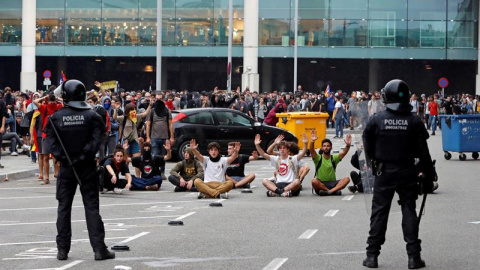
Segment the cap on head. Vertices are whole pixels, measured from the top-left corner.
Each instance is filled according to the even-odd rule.
[[[410,93],[408,85],[404,81],[397,79],[388,82],[382,90],[381,90],[383,102],[387,108],[393,111],[405,112],[409,112],[412,110],[412,106],[409,104],[410,100]]]

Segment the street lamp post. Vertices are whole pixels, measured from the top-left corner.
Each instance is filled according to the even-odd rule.
[[[157,36],[156,57],[156,90],[161,90],[162,86],[161,73],[162,75],[162,11],[163,1],[161,0],[157,0]]]
[[[295,38],[294,45],[294,84],[293,91],[295,95],[297,88],[297,81],[298,61],[298,22],[299,24],[298,17],[298,0],[295,0],[295,16],[294,21],[295,25],[294,30],[295,31],[294,38]]]
[[[229,0],[229,21],[228,42],[228,49],[227,78],[227,91],[229,95],[231,92],[231,83],[232,77],[231,79],[232,71],[232,52],[233,32],[233,0]]]

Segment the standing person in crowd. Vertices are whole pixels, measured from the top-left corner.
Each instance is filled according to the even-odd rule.
[[[170,183],[175,186],[174,192],[191,191],[198,192],[194,184],[194,180],[198,178],[199,179],[203,180],[204,176],[204,170],[202,164],[196,160],[192,148],[186,148],[184,154],[184,159],[176,164],[171,170],[168,179]]]
[[[5,103],[1,98],[0,100],[0,125],[1,123],[0,130],[0,145],[1,147],[3,140],[3,135],[5,132],[5,122],[7,115],[7,108]],[[2,149],[0,146],[0,159],[1,161],[1,153]],[[3,169],[4,167],[4,166],[0,164],[0,169]]]
[[[41,127],[41,133],[42,139],[40,143],[43,145],[40,147],[41,151],[38,159],[42,159],[43,165],[44,179],[42,185],[50,184],[49,177],[49,162],[50,148],[45,147],[46,138],[45,127],[47,123],[49,116],[51,115],[61,108],[62,108],[62,104],[56,102],[56,98],[53,93],[49,93],[49,94],[41,98],[35,99],[34,102],[35,106],[37,106],[40,113]],[[59,167],[54,161],[54,176],[57,177]],[[63,88],[63,85],[59,86]],[[41,103],[44,102],[44,104]]]
[[[407,84],[400,80],[392,80],[386,84],[382,91],[383,99],[387,109],[370,119],[362,135],[366,157],[376,164],[375,178],[370,223],[370,228],[366,251],[366,258],[363,262],[363,266],[370,268],[377,268],[381,247],[384,243],[391,203],[395,193],[398,193],[402,214],[402,228],[408,256],[408,269],[416,269],[425,267],[425,263],[421,258],[421,241],[418,237],[419,227],[419,219],[416,212],[416,202],[419,190],[417,182],[418,171],[422,172],[425,176],[422,192],[432,191],[435,172],[427,145],[428,133],[419,117],[411,113],[412,107],[409,103],[409,89]],[[420,170],[415,169],[415,158],[420,160]]]
[[[443,107],[445,111],[445,114],[450,115],[454,114],[453,113],[453,103],[452,98],[449,94],[449,96],[447,96],[445,102],[443,103]]]
[[[258,122],[263,123],[264,120],[266,115],[267,115],[268,110],[265,102],[265,98],[264,97],[260,97],[258,107],[256,108],[257,110],[255,114],[256,116],[255,121]]]
[[[231,162],[226,171],[226,180],[233,182],[235,188],[250,188],[250,183],[255,180],[255,174],[251,173],[245,176],[245,164],[251,161],[258,159],[258,153],[254,150],[251,155],[239,154],[237,158]],[[231,156],[235,150],[236,142],[228,142],[227,157]]]
[[[274,126],[278,123],[278,119],[276,116],[277,113],[283,113],[286,107],[284,102],[283,99],[280,99],[278,103],[275,106],[275,107],[271,109],[265,118],[263,124],[265,125]]]
[[[381,100],[380,94],[379,92],[375,92],[372,96],[370,101],[368,101],[368,116],[371,117],[384,109],[383,104]]]
[[[335,129],[335,134],[334,138],[343,138],[344,120],[345,111],[343,103],[343,97],[340,97],[336,96],[335,98],[336,102],[334,111],[333,118]]]
[[[320,196],[338,195],[342,194],[341,190],[345,188],[351,180],[347,176],[337,181],[336,172],[336,168],[339,162],[341,162],[348,152],[350,148],[352,139],[350,134],[347,134],[345,140],[345,147],[340,154],[331,154],[332,148],[332,142],[328,139],[323,139],[321,151],[317,154],[315,150],[314,143],[318,138],[315,128],[311,132],[310,153],[315,166],[315,175],[312,181],[312,187],[316,194]]]
[[[437,119],[439,112],[439,106],[437,102],[437,95],[435,94],[432,99],[431,95],[429,98],[428,108],[430,113],[429,115],[430,115],[429,123],[430,121],[432,131],[431,135],[435,135],[435,133],[437,125]]]
[[[354,130],[354,126],[355,122],[357,107],[357,93],[356,91],[352,91],[351,97],[348,99],[347,104],[347,116],[349,120],[349,122],[350,130]]]
[[[410,111],[414,114],[417,114],[418,116],[419,112],[419,100],[418,102],[416,94],[412,94],[410,98],[410,102],[409,102],[412,107],[412,111]]]
[[[333,120],[333,114],[335,107],[335,99],[333,93],[330,93],[326,100],[326,107],[329,117],[327,120],[327,128],[332,128],[334,127]]]
[[[114,109],[113,103],[115,102],[119,102],[118,97],[115,97],[116,100],[112,100],[109,96],[104,96],[101,100],[101,102],[108,115],[110,124],[110,128],[107,134],[104,147],[107,151],[105,152],[109,155],[114,153],[113,152],[118,141],[119,124],[118,121],[113,118],[114,111],[113,107]],[[119,113],[119,115],[123,115],[123,112]]]
[[[90,106],[85,102],[86,94],[85,86],[78,80],[67,80],[59,88],[65,107],[56,111],[44,126],[44,130],[46,139],[44,147],[51,150],[52,155],[59,161],[61,167],[57,183],[56,197],[58,201],[57,235],[56,239],[57,245],[57,260],[67,260],[71,245],[71,209],[77,186],[80,185],[80,191],[82,195],[85,211],[88,232],[95,260],[115,259],[115,253],[108,250],[104,242],[105,236],[104,224],[99,213],[98,177],[96,169],[95,153],[99,150],[101,135],[104,129],[102,121],[99,115],[92,111]],[[37,98],[36,103],[40,104]],[[49,98],[50,103],[53,98]]]
[[[233,183],[229,181],[226,181],[225,176],[227,168],[238,156],[238,152],[240,148],[240,143],[236,142],[233,154],[229,157],[220,157],[220,145],[216,142],[209,143],[207,147],[208,156],[204,156],[200,154],[197,149],[198,145],[195,139],[190,140],[190,148],[192,149],[195,156],[203,166],[204,170],[204,181],[198,178],[194,180],[194,186],[199,190],[198,199],[207,198],[218,198],[227,199],[229,198],[228,193],[233,187]]]
[[[425,118],[425,109],[426,103],[425,94],[422,94],[418,102],[419,102],[419,107],[418,114],[420,118],[421,118],[423,122]]]

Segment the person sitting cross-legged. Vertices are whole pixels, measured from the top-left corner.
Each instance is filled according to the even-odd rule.
[[[104,177],[100,181],[100,190],[102,194],[108,191],[112,191],[117,194],[121,194],[123,191],[123,189],[130,189],[132,181],[132,178],[127,164],[125,158],[126,154],[122,146],[118,145],[114,150],[113,157],[106,160],[104,164]],[[119,178],[120,174],[124,175],[126,179]]]
[[[279,156],[267,155],[260,146],[261,140],[260,135],[257,134],[254,142],[257,150],[262,157],[270,161],[270,165],[274,167],[276,172],[276,182],[274,183],[265,178],[262,183],[267,189],[267,197],[274,197],[278,196],[287,197],[298,196],[301,188],[301,182],[295,169],[298,168],[299,161],[305,153],[303,150],[299,155],[289,156],[289,152],[286,141],[282,141],[278,144]],[[306,134],[303,134],[303,141],[306,147],[308,140]]]
[[[336,167],[349,151],[352,139],[350,134],[346,135],[345,141],[346,145],[342,152],[331,156],[332,142],[328,139],[323,139],[320,154],[315,153],[314,143],[317,139],[316,130],[312,130],[311,134],[310,153],[315,165],[315,176],[312,180],[312,188],[318,196],[341,195],[341,190],[345,188],[350,181],[349,177],[346,177],[339,180],[336,179]]]
[[[190,146],[196,158],[201,162],[204,169],[204,181],[198,178],[194,180],[194,186],[199,190],[198,199],[207,198],[218,198],[227,199],[229,198],[228,193],[233,187],[233,182],[226,181],[225,176],[228,165],[238,157],[238,152],[240,148],[240,142],[235,143],[234,151],[230,157],[220,157],[220,145],[216,142],[212,142],[207,145],[208,156],[203,156],[197,149],[198,146],[195,139],[190,140]]]
[[[171,170],[168,179],[175,187],[174,192],[190,191],[197,192],[197,190],[194,184],[195,179],[204,179],[204,171],[202,166],[199,161],[195,160],[192,148],[186,148],[184,152],[184,160],[177,163]]]
[[[258,155],[257,151],[253,151],[251,156],[239,154],[237,159],[232,162],[227,169],[226,174],[226,180],[234,183],[234,188],[250,188],[250,183],[254,181],[255,177],[255,173],[252,173],[245,175],[245,164],[253,160],[258,159]],[[235,142],[229,142],[228,145],[228,156],[230,156],[234,153]]]

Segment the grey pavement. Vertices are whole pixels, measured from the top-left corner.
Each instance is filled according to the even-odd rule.
[[[367,269],[361,266],[364,254],[369,227],[369,217],[366,212],[364,195],[343,190],[343,196],[321,197],[311,195],[309,179],[313,177],[313,164],[307,156],[305,160],[310,165],[311,171],[304,182],[304,189],[298,198],[267,198],[260,181],[272,175],[273,170],[264,159],[246,164],[246,171],[255,173],[257,177],[252,186],[253,193],[245,194],[238,190],[231,190],[229,200],[196,200],[196,193],[174,193],[170,183],[164,183],[159,192],[125,192],[121,195],[109,193],[100,196],[101,214],[105,223],[107,245],[124,244],[130,247],[129,252],[117,252],[115,260],[96,262],[89,244],[81,198],[77,191],[72,216],[73,242],[68,261],[56,261],[55,230],[56,213],[55,180],[49,186],[40,186],[33,176],[0,183],[0,230],[0,269],[112,269],[116,266],[122,265],[137,269]],[[480,218],[478,207],[480,200],[477,192],[480,187],[478,163],[468,155],[467,161],[460,161],[455,153],[450,161],[444,160],[441,144],[441,131],[429,140],[432,156],[436,159],[440,186],[436,193],[428,196],[426,209],[420,229],[423,250],[422,255],[427,264],[427,269],[478,269],[480,265],[479,253]],[[393,201],[386,241],[379,259],[379,269],[407,269],[407,257],[401,229],[401,216],[398,205]],[[337,177],[347,176],[353,168],[349,163],[354,147],[349,154],[337,167]],[[333,139],[334,150],[339,151],[344,144],[342,139]],[[183,220],[184,226],[168,226],[169,220]],[[220,201],[224,207],[209,207],[209,202]],[[170,161],[167,165],[167,171],[175,164]],[[2,164],[11,157],[3,156]],[[359,140],[359,134],[355,134],[354,140]],[[327,132],[330,139],[334,135]]]

